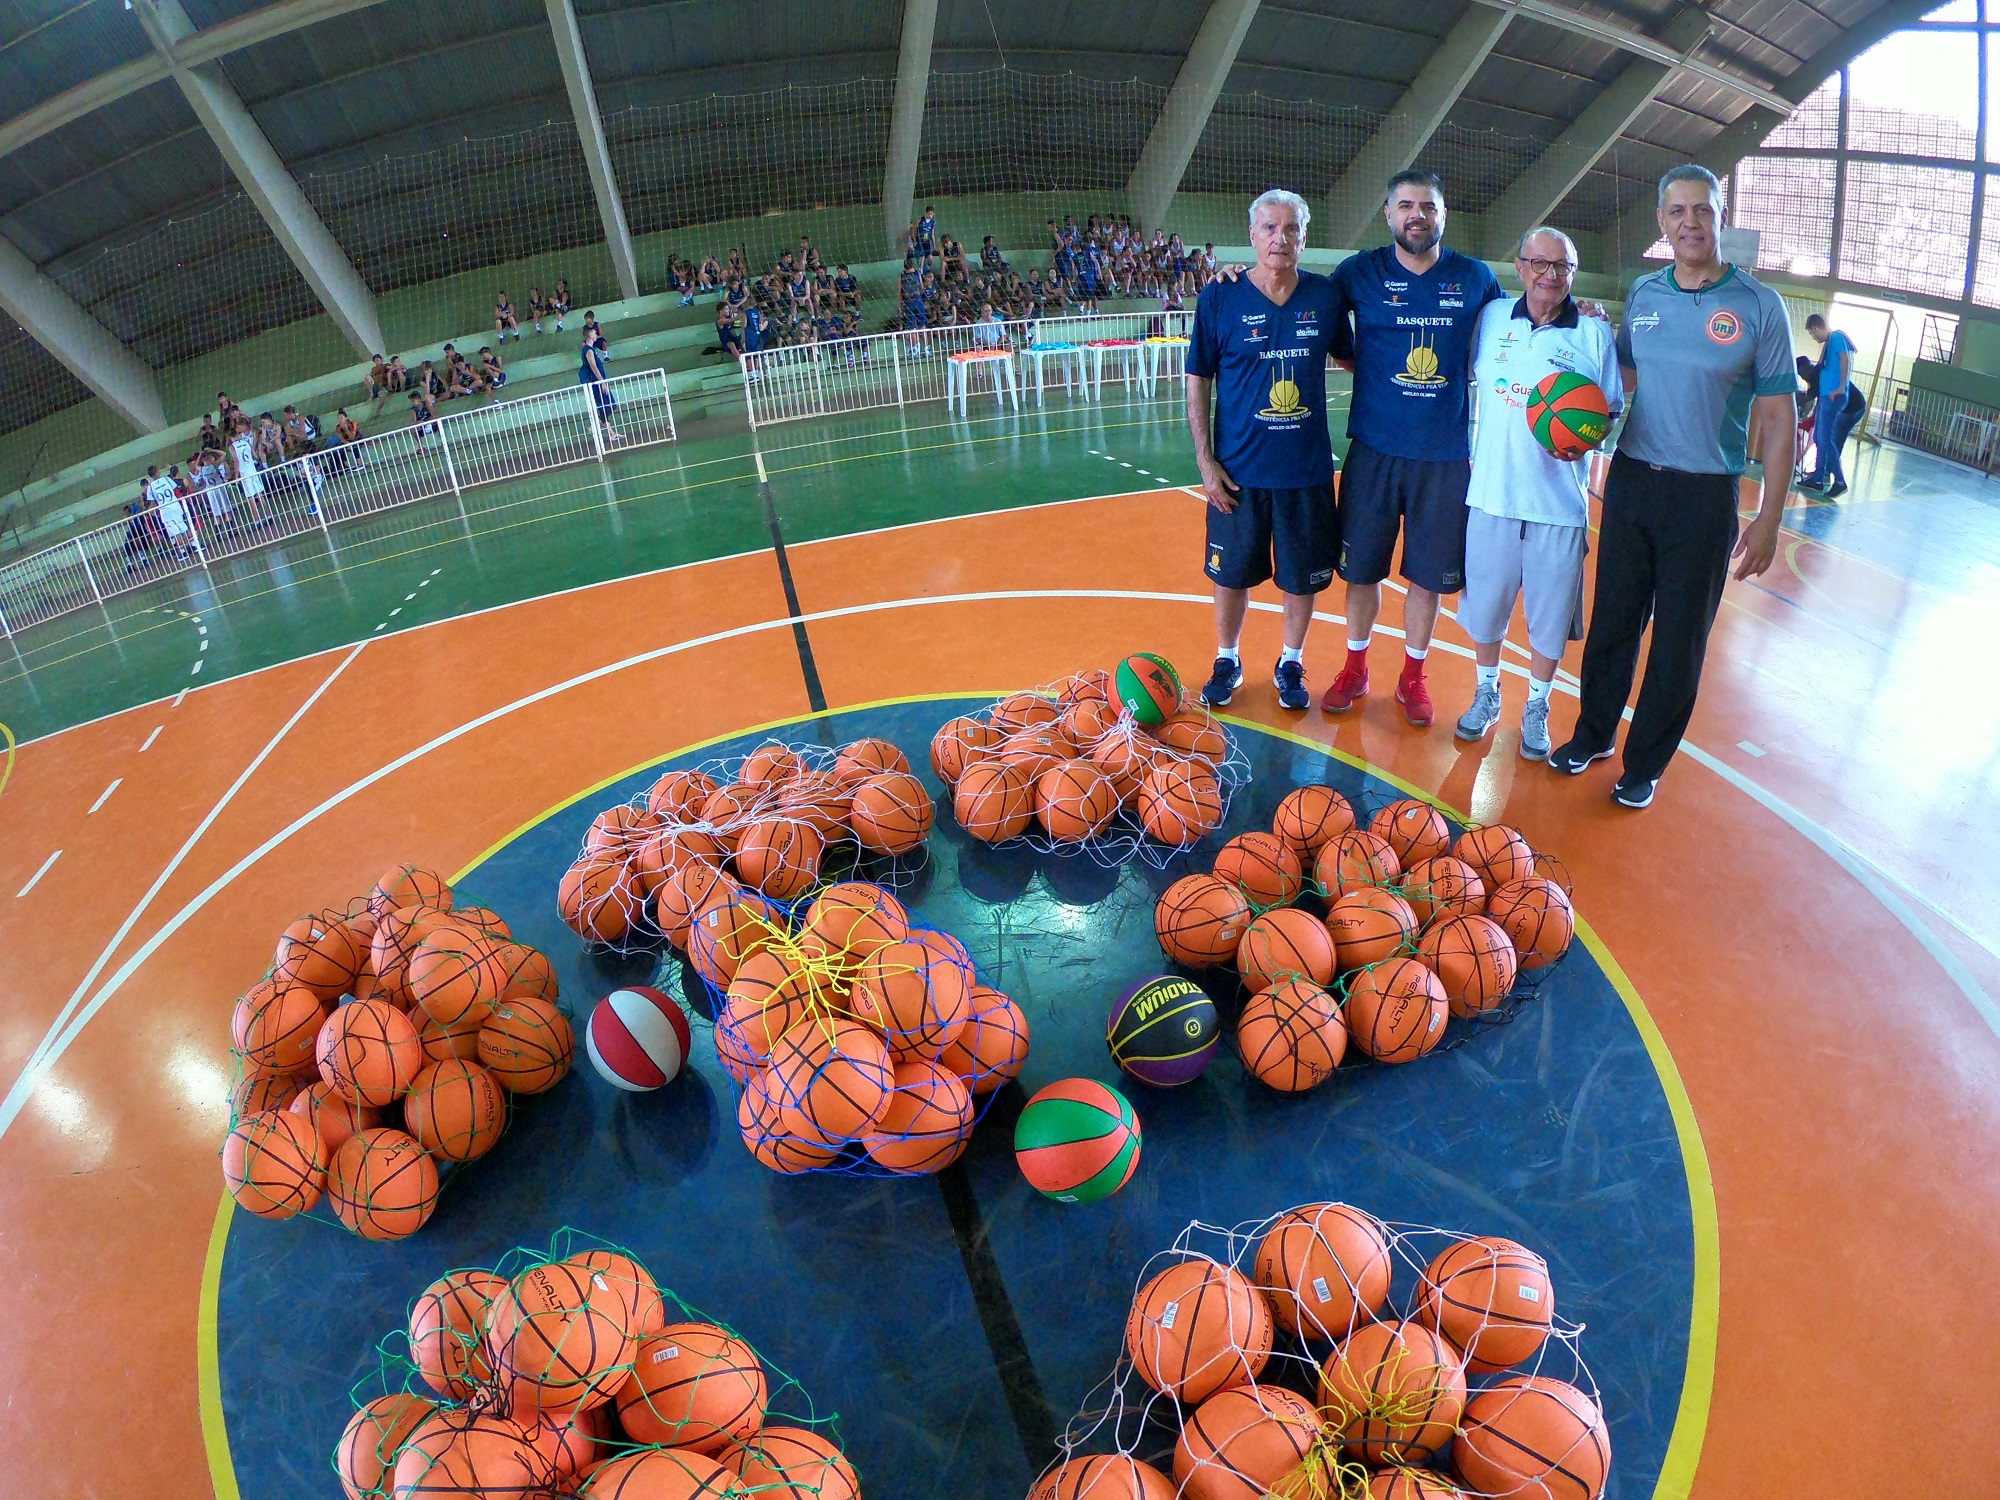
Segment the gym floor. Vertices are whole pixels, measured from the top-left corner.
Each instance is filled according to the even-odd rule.
[[[1034,1197],[1012,1168],[1010,1088],[947,1182],[777,1176],[750,1160],[733,1131],[733,1095],[698,1023],[695,1075],[656,1096],[617,1100],[585,1067],[525,1109],[497,1152],[452,1178],[432,1224],[404,1244],[369,1245],[321,1222],[263,1223],[231,1211],[215,1160],[227,1116],[229,1010],[294,915],[356,895],[392,863],[438,868],[552,954],[573,1010],[652,965],[588,957],[554,915],[554,886],[590,816],[658,773],[776,736],[818,741],[881,733],[920,760],[935,725],[973,701],[1152,648],[1200,678],[1213,648],[1192,462],[1175,401],[953,420],[930,408],[685,442],[373,519],[39,628],[0,651],[0,719],[21,742],[0,798],[0,1267],[16,1289],[0,1430],[0,1490],[66,1495],[337,1494],[327,1461],[354,1383],[430,1277],[573,1227],[630,1245],[679,1296],[738,1327],[840,1422],[869,1494],[1018,1497],[1084,1394],[1111,1367],[1136,1269],[1192,1218],[1225,1224],[1336,1196],[1395,1220],[1513,1235],[1545,1253],[1607,1402],[1614,1496],[1986,1493],[1995,1481],[1989,1405],[1975,1393],[2000,1323],[1978,1275],[2000,1254],[2000,1196],[1985,1187],[2000,1135],[2000,874],[1983,857],[2000,817],[2000,709],[1977,675],[2000,563],[2000,507],[1978,476],[1895,448],[1860,448],[1847,498],[1794,509],[1776,567],[1728,593],[1689,741],[1645,814],[1608,803],[1616,760],[1570,782],[1516,755],[1525,650],[1508,651],[1508,721],[1481,746],[1449,733],[1473,685],[1469,646],[1448,620],[1432,662],[1440,725],[1411,730],[1383,691],[1340,720],[1280,712],[1266,674],[1279,644],[1275,594],[1258,600],[1231,724],[1255,771],[1224,832],[1260,824],[1290,785],[1330,780],[1364,803],[1418,789],[1459,818],[1513,823],[1570,868],[1585,940],[1517,1018],[1410,1069],[1362,1069],[1296,1101],[1265,1094],[1226,1056],[1184,1091],[1132,1093],[1148,1134],[1138,1178],[1106,1204],[1066,1208]],[[971,846],[943,816],[913,902],[1024,1004],[1036,1033],[1024,1086],[1076,1073],[1113,1080],[1099,1030],[1108,999],[1159,963],[1144,921],[1161,876]],[[1342,652],[1338,594],[1327,594],[1306,658],[1317,690]],[[1378,683],[1395,672],[1397,594],[1376,640]],[[1885,1439],[1921,1412],[1922,1444]]]

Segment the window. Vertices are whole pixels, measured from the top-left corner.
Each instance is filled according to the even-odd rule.
[[[1838,129],[1842,75],[1837,72],[1820,85],[1764,142],[1768,147],[1833,149],[1838,146]]]
[[[1830,275],[1836,162],[1828,158],[1752,158],[1744,160],[1737,173],[1730,218],[1732,226],[1760,232],[1757,267],[1816,277]]]
[[[1973,300],[1985,306],[2000,307],[2000,197],[2000,174],[1990,174],[1986,180],[1985,207],[1977,261],[1974,270]]]
[[[1974,154],[1979,106],[1978,53],[1966,35],[1944,32],[1906,31],[1892,35],[1853,61],[1848,70],[1848,150],[1969,159]]]
[[[1945,169],[1850,161],[1846,166],[1846,197],[1840,253],[1842,278],[1862,283],[1954,299],[1963,296],[1970,227],[1973,174]]]

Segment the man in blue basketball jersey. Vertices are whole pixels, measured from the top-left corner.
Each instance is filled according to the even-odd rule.
[[[1441,597],[1463,588],[1469,476],[1468,387],[1473,334],[1482,307],[1504,294],[1485,263],[1441,245],[1447,212],[1441,182],[1433,173],[1411,169],[1389,181],[1384,210],[1393,244],[1352,256],[1336,269],[1335,359],[1355,374],[1339,505],[1341,540],[1339,571],[1346,587],[1348,658],[1322,700],[1323,712],[1343,713],[1369,690],[1367,645],[1400,531],[1403,545],[1399,572],[1409,586],[1404,611],[1405,659],[1395,695],[1411,725],[1428,726],[1434,717],[1424,669]]]
[[[1284,595],[1284,648],[1273,677],[1281,707],[1298,712],[1310,707],[1301,655],[1317,594],[1332,581],[1339,538],[1331,484],[1334,471],[1326,406],[1325,365],[1336,334],[1336,295],[1328,278],[1298,269],[1311,213],[1298,195],[1273,188],[1251,204],[1248,228],[1257,263],[1242,278],[1210,283],[1198,300],[1186,368],[1187,415],[1208,507],[1205,568],[1214,585],[1219,651],[1202,698],[1212,706],[1226,705],[1242,679],[1240,639],[1251,587],[1273,578]]]

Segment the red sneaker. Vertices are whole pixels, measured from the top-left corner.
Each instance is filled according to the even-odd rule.
[[[1396,692],[1397,701],[1403,705],[1407,721],[1414,727],[1428,727],[1433,723],[1434,711],[1424,676],[1406,676],[1400,678]]]
[[[1345,713],[1357,700],[1367,694],[1369,686],[1369,675],[1365,665],[1359,668],[1349,665],[1343,667],[1333,680],[1321,701],[1321,710],[1327,714]]]

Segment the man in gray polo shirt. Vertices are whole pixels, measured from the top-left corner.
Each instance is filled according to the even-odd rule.
[[[1670,267],[1639,278],[1629,294],[1616,348],[1631,406],[1606,483],[1595,588],[1582,665],[1581,710],[1570,740],[1551,755],[1550,766],[1572,776],[1611,754],[1649,616],[1653,627],[1651,647],[1613,799],[1626,808],[1646,807],[1692,716],[1708,639],[1734,557],[1739,581],[1770,567],[1792,472],[1796,382],[1788,315],[1780,296],[1719,256],[1722,187],[1707,169],[1687,164],[1666,172],[1659,184],[1658,223],[1676,258]],[[1763,473],[1760,512],[1739,537],[1737,504],[1754,403]]]

